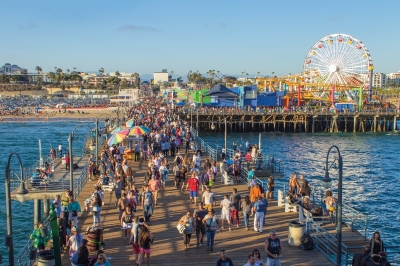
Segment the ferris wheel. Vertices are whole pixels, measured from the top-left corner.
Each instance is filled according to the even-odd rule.
[[[368,86],[370,73],[373,68],[372,60],[368,49],[361,41],[349,35],[343,34],[332,34],[321,39],[313,45],[306,55],[303,68],[304,79],[306,87],[310,87],[328,85],[334,85],[346,87],[353,87]]]

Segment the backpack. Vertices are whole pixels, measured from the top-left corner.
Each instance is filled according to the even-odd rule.
[[[206,172],[202,174],[201,179],[201,183],[205,185],[208,185],[209,181],[209,178],[207,173]]]
[[[301,238],[301,243],[302,243],[299,247],[304,250],[313,250],[314,248],[314,242],[312,238],[309,234],[305,233]]]

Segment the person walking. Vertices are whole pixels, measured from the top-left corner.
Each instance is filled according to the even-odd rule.
[[[69,200],[68,208],[69,218],[71,221],[74,220],[74,226],[77,227],[78,227],[78,213],[82,212],[81,211],[81,207],[78,201],[77,201],[72,197],[70,197]]]
[[[202,201],[204,204],[204,208],[209,210],[210,209],[214,206],[216,206],[216,202],[215,197],[213,192],[212,192],[210,187],[207,187],[205,192],[202,195]]]
[[[203,219],[208,212],[207,210],[203,208],[203,204],[201,201],[199,204],[199,210],[195,209],[193,213],[193,216],[195,220],[195,222],[196,228],[195,226],[197,242],[197,247],[199,247],[202,245],[204,236],[206,233],[205,226],[202,222]]]
[[[83,240],[83,236],[78,230],[75,226],[71,229],[72,236],[70,237],[69,238],[67,245],[68,247],[69,245],[69,255],[71,259],[76,251],[77,252],[80,247],[82,246]]]
[[[188,190],[190,190],[190,203],[191,203],[195,202],[193,203],[197,204],[197,199],[199,187],[199,180],[195,178],[195,175],[196,174],[192,173],[191,177],[188,181],[187,191]]]
[[[130,232],[132,228],[133,219],[134,215],[130,206],[126,206],[124,211],[121,216],[120,221],[121,228],[124,230],[125,239],[130,240]]]
[[[93,226],[100,226],[101,224],[100,215],[102,208],[102,200],[100,196],[97,192],[93,192],[92,203],[93,222]]]
[[[249,196],[246,196],[244,200],[241,203],[241,209],[243,214],[245,226],[245,230],[248,230],[249,228],[249,219],[252,208],[252,204]]]
[[[236,217],[236,226],[239,227],[239,213],[240,207],[241,197],[238,193],[236,188],[233,188],[233,192],[230,196],[230,200],[232,204],[230,211],[230,223],[233,224],[234,224],[234,217]]]
[[[76,265],[79,266],[88,266],[89,261],[90,263],[89,256],[89,252],[87,247],[88,241],[87,239],[83,239],[80,247],[77,252],[78,252],[78,260]]]
[[[260,195],[258,199],[254,204],[252,209],[252,213],[256,216],[254,216],[254,231],[257,232],[262,233],[263,230],[264,216],[265,205],[263,201],[261,196]],[[257,225],[259,225],[259,228],[257,228]]]
[[[221,219],[222,225],[221,229],[224,229],[224,221],[226,218],[228,225],[229,231],[231,231],[231,224],[230,213],[230,209],[232,205],[232,202],[228,199],[228,195],[224,195],[224,199],[220,202],[220,207],[222,208],[221,213]]]
[[[66,168],[64,169],[69,170],[70,168],[70,160],[69,153],[67,153],[65,157],[65,161],[66,167],[65,165]]]
[[[150,254],[151,250],[150,247],[151,243],[153,243],[154,238],[150,232],[150,231],[147,226],[143,226],[142,228],[141,226],[141,232],[139,237],[140,255],[139,261],[138,265],[141,266],[143,265],[143,261],[145,256],[147,257],[147,266],[150,266]]]
[[[152,193],[153,197],[153,203],[156,207],[157,206],[157,202],[158,194],[159,191],[161,186],[160,185],[160,181],[153,175],[149,182],[148,183],[149,189]]]
[[[215,236],[217,228],[217,224],[220,229],[220,233],[222,233],[222,228],[220,225],[218,218],[215,214],[213,209],[209,209],[211,210],[208,210],[208,214],[204,217],[202,221],[206,228],[207,244],[207,251],[213,251],[214,241]]]
[[[154,208],[153,201],[153,195],[151,191],[149,190],[149,186],[145,185],[144,188],[145,190],[143,194],[142,199],[141,205],[143,208],[145,222],[148,224],[150,223],[150,218],[153,213],[153,206]]]
[[[185,228],[183,232],[184,238],[184,240],[185,250],[189,249],[191,236],[193,230],[195,226],[193,217],[191,216],[191,212],[189,211],[187,211],[186,215],[185,215],[180,219],[179,223],[185,226]]]
[[[271,229],[270,233],[270,237],[266,240],[265,247],[265,251],[267,254],[267,266],[281,266],[281,261],[280,259],[282,255],[282,246],[280,242],[280,239],[276,237],[276,231]]]

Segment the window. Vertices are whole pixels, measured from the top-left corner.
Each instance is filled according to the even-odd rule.
[[[218,103],[218,96],[211,96],[211,103]]]

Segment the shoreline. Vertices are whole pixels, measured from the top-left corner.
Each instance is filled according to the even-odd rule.
[[[108,114],[112,118],[116,118],[115,109],[117,108],[86,109],[80,108],[82,109],[76,108],[78,109],[69,109],[64,113],[58,113],[59,109],[55,109],[39,115],[33,114],[21,115],[15,116],[17,115],[8,115],[0,116],[0,123],[15,122],[45,122],[70,121],[75,121],[73,120],[82,121],[95,121],[98,116],[102,114],[103,116],[98,119],[103,122],[107,117],[105,116],[103,114]],[[68,112],[73,110],[73,113]],[[80,113],[76,112],[79,111]]]

